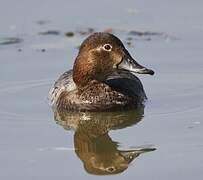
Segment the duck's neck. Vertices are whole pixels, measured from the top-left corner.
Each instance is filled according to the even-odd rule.
[[[79,89],[84,87],[85,86],[91,81],[93,80],[94,68],[91,66],[93,66],[92,62],[83,56],[84,57],[78,56],[75,61],[73,68],[73,79],[75,83]]]
[[[82,55],[79,54],[76,59],[74,64],[73,71],[73,79],[75,83],[79,89],[84,87],[85,86],[90,82],[94,80],[94,81],[103,82],[105,81],[108,75],[112,73],[111,70],[111,65],[112,67],[111,61],[106,61],[109,62],[104,64],[102,60],[103,57],[102,56],[100,61],[100,59],[95,59],[99,57],[96,57],[92,54],[86,55],[88,54],[82,53],[81,53]]]

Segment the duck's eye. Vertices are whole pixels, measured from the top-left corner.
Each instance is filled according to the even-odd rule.
[[[107,51],[111,51],[112,50],[112,46],[109,44],[105,44],[103,47],[104,50]]]

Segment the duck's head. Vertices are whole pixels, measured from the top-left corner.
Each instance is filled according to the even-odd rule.
[[[91,35],[86,39],[84,41],[81,45],[79,52],[74,64],[73,71],[73,79],[77,86],[81,87],[85,85],[92,80],[105,81],[108,76],[109,75],[116,70],[122,70],[132,72],[132,73],[147,74],[153,75],[154,71],[143,66],[137,63],[132,57],[126,49],[120,39],[113,35],[112,34],[99,32],[100,33],[95,33]]]

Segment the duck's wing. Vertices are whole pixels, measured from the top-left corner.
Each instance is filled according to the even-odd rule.
[[[70,70],[62,74],[54,84],[54,86],[50,89],[48,98],[51,106],[53,106],[56,102],[59,96],[63,91],[67,91],[68,92],[73,90],[76,89],[76,86],[74,82],[72,76],[73,72],[74,71]]]
[[[142,84],[138,77],[137,77],[131,73],[127,71],[117,70],[110,75],[105,82],[107,84],[111,87],[117,91],[121,92],[123,94],[133,97],[140,97],[142,101],[143,100],[147,98]]]
[[[117,71],[111,74],[104,83],[105,84],[100,83],[97,85],[93,85],[87,86],[87,88],[79,97],[75,97],[76,95],[73,91],[77,89],[72,77],[73,72],[74,71],[70,70],[61,75],[49,92],[49,100],[52,107],[55,107],[57,100],[61,100],[60,105],[65,107],[67,104],[71,104],[70,108],[84,110],[89,110],[96,111],[97,109],[102,110],[111,109],[111,106],[115,107],[119,106],[125,106],[125,101],[130,102],[136,99],[136,102],[142,102],[146,97],[141,81],[134,75],[126,71]],[[93,101],[93,100],[97,101],[98,98],[101,102],[94,102],[88,103],[87,100]],[[110,86],[109,93],[105,91],[107,89],[102,86],[106,87],[107,84],[109,88]],[[112,90],[115,90],[113,94]],[[115,95],[116,92],[119,95]],[[83,101],[83,97],[85,100],[87,101]],[[76,101],[78,98],[79,102]],[[67,95],[68,92],[68,97]],[[114,102],[111,101],[116,101]]]

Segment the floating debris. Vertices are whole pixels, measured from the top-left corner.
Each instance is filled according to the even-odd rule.
[[[146,41],[151,41],[153,39],[150,37],[143,37],[141,38],[134,38],[134,40],[139,41],[139,40]]]
[[[81,35],[88,35],[93,33],[94,32],[96,31],[92,28],[88,28],[83,30],[78,30],[77,33],[79,33]]]
[[[8,37],[6,38],[0,38],[0,45],[4,45],[17,44],[22,42],[23,40],[20,38],[12,37]]]
[[[74,36],[74,32],[70,31],[68,32],[67,33],[66,31],[65,36],[69,37],[73,37]]]
[[[142,31],[130,30],[132,31],[128,31],[128,36],[133,37],[135,37],[134,40],[139,40],[150,41],[154,39],[155,38],[159,38],[163,39],[168,42],[168,41],[173,40],[178,40],[178,38],[174,36],[172,36],[166,33],[160,32],[146,31]]]
[[[131,37],[127,37],[127,41],[132,41],[134,39]]]
[[[129,33],[129,35],[138,36],[161,36],[164,34],[160,32],[143,31],[139,31],[133,30],[134,31],[129,31],[128,35]]]
[[[61,33],[59,31],[55,30],[49,30],[47,31],[37,33],[40,35],[59,35]]]
[[[144,31],[140,31],[132,30],[131,32],[130,30],[128,34],[130,35],[139,36],[161,36],[164,34],[159,32]]]
[[[35,22],[39,25],[44,25],[50,23],[50,21],[48,20],[39,20]]]
[[[133,42],[136,41],[150,41],[155,39],[156,40],[162,39],[168,42],[168,41],[173,40],[177,40],[177,38],[173,36],[167,34],[167,33],[151,31],[146,31],[132,30],[128,30],[109,28],[105,28],[103,31],[101,30],[96,29],[92,28],[88,27],[90,28],[82,28],[74,30],[68,31],[65,34],[65,36],[69,37],[78,36],[87,36],[95,32],[100,31],[115,34],[119,33],[124,33],[126,37],[126,44],[129,46],[133,46]]]
[[[128,41],[126,42],[127,46],[132,47],[132,42],[130,41]]]

